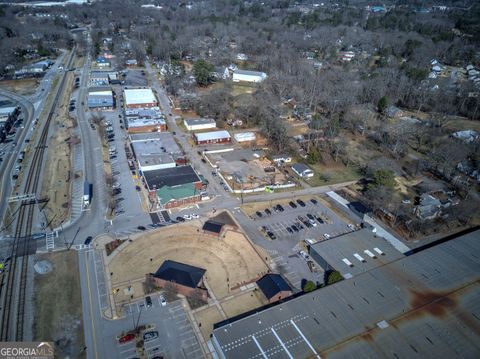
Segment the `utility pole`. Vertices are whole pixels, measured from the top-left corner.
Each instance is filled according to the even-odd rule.
[[[72,246],[81,228],[82,227],[78,227],[78,228],[70,244],[68,245],[67,250],[71,250],[70,249]]]

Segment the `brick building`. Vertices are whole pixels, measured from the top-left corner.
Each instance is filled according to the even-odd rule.
[[[275,274],[271,273],[264,276],[256,282],[257,285],[265,296],[269,303],[272,303],[288,297],[292,295],[292,289],[285,280],[280,274]]]
[[[195,290],[200,293],[202,300],[206,302],[208,298],[208,292],[205,287],[203,281],[203,277],[206,271],[205,269],[170,260],[166,260],[154,274],[150,273],[156,283],[160,288],[164,288],[167,283],[172,283],[175,287],[178,293],[188,297]]]

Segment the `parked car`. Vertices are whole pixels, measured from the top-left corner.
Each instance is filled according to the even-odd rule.
[[[127,343],[135,339],[135,335],[133,334],[128,334],[123,336],[119,339],[119,343],[123,344],[126,343]]]
[[[265,209],[265,213],[268,215],[271,215],[273,213],[269,210],[271,209],[266,208],[268,209]]]
[[[256,211],[256,215],[260,218],[263,216],[261,212],[260,211]]]
[[[316,219],[315,218],[312,214],[308,213],[307,215],[306,213],[307,218],[311,219],[312,220]]]
[[[93,238],[92,236],[88,236],[84,242],[84,245],[90,245],[91,241],[92,243]]]
[[[290,227],[293,231],[298,232],[299,230],[296,225],[293,225]]]
[[[312,219],[309,219],[308,222],[311,226],[316,227],[317,225],[316,221]]]
[[[268,235],[270,239],[275,240],[276,238],[275,234],[273,232],[269,231],[268,230],[267,235]]]
[[[330,239],[332,237],[328,234],[326,233],[322,235],[324,236],[323,237],[326,239]]]
[[[191,220],[192,219],[191,215],[186,214],[182,216],[184,217],[183,218],[186,220]]]
[[[301,207],[305,207],[306,205],[302,200],[298,199],[297,202]]]
[[[315,205],[319,203],[318,202],[317,200],[312,198],[311,200],[310,198],[310,202]]]
[[[312,245],[316,243],[317,242],[313,239],[304,239],[305,244],[308,245]]]
[[[112,188],[115,189],[120,187],[120,183],[119,182],[115,182],[114,184],[113,182]]]
[[[149,331],[144,333],[143,338],[144,342],[147,342],[152,340],[158,338],[159,333],[157,332],[159,331]]]
[[[309,260],[310,258],[309,256],[305,251],[301,250],[299,252],[300,256],[306,260]]]
[[[355,230],[355,226],[353,224],[349,224],[347,225],[350,230],[354,231]]]
[[[146,227],[142,226],[138,226],[137,229],[144,231],[146,230]]]
[[[198,219],[199,217],[199,215],[197,214],[191,214],[191,218],[194,219]]]
[[[295,209],[296,207],[297,209],[297,205],[292,201],[290,201],[289,204],[291,207]]]
[[[177,218],[176,216],[176,220],[179,222],[185,222],[185,219],[182,217],[178,216]]]
[[[288,233],[293,233],[293,231],[291,227],[287,227],[286,229]]]
[[[153,306],[152,305],[152,301],[150,296],[146,296],[148,297],[145,297],[146,306],[149,307]]]
[[[159,298],[160,302],[162,306],[166,306],[167,303],[163,295],[162,294]]]
[[[141,191],[141,187],[137,185],[138,186],[135,186],[136,191]]]
[[[278,211],[283,212],[284,210],[284,208],[279,204],[277,204],[276,207]]]
[[[114,189],[113,190],[113,195],[117,195],[121,193],[122,192],[121,188],[116,188]]]

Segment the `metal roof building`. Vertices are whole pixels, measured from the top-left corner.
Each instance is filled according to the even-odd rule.
[[[387,241],[383,238],[376,235],[369,229],[361,229],[331,239],[319,242],[310,246],[309,253],[314,260],[325,270],[338,270],[343,277],[348,278],[399,259],[405,256],[397,250]]]
[[[192,131],[199,130],[216,128],[216,121],[212,119],[200,118],[196,118],[194,119],[184,119],[184,124],[187,129],[187,130]]]
[[[87,105],[91,109],[109,109],[113,108],[114,104],[113,93],[111,88],[93,88],[88,91]]]
[[[236,69],[233,73],[232,80],[234,82],[251,82],[256,83],[261,82],[267,78],[267,74],[263,72]]]
[[[370,270],[357,276],[295,298],[231,322],[223,322],[215,327],[212,337],[212,342],[220,358],[381,358],[478,358],[480,351],[480,243],[480,229],[382,266]]]
[[[198,145],[199,144],[207,144],[222,143],[231,142],[231,137],[228,131],[224,130],[219,130],[221,131],[204,132],[200,133],[194,133],[194,137]]]
[[[125,104],[127,108],[138,108],[153,107],[158,106],[158,102],[153,92],[149,87],[144,89],[124,89]]]
[[[176,163],[175,159],[183,154],[171,134],[166,132],[148,134],[153,137],[149,139],[145,138],[147,134],[135,134],[131,135],[131,146],[140,169],[143,173],[149,171],[167,168],[175,167]]]

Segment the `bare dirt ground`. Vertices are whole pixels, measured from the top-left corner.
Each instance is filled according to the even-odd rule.
[[[222,308],[228,317],[233,317],[246,312],[255,308],[257,308],[267,304],[267,300],[259,290],[255,290],[246,292],[229,300],[225,301],[221,303]]]
[[[16,93],[23,96],[28,95],[34,94],[39,84],[39,79],[35,78],[27,78],[29,79],[6,80],[0,81],[0,88],[9,91]]]
[[[35,283],[34,340],[41,341],[51,341],[55,343],[56,358],[85,358],[85,352],[82,352],[84,345],[80,284],[77,253],[75,251],[44,254],[36,257],[36,261],[47,260],[53,264],[53,270],[46,274],[35,274]]]
[[[204,279],[212,290],[215,297],[220,299],[238,292],[241,285],[255,280],[270,269],[264,261],[265,254],[254,248],[242,233],[227,231],[224,238],[218,239],[201,233],[202,222],[196,221],[161,229],[141,236],[121,247],[109,257],[108,272],[112,272],[111,279],[112,287],[119,289],[116,300],[117,304],[129,299],[124,297],[124,288],[128,287],[131,281],[136,281],[144,279],[146,274],[155,272],[164,261],[168,259],[200,267],[206,269]],[[135,297],[140,297],[144,294],[135,292]]]
[[[42,197],[48,197],[49,201],[45,207],[49,228],[54,228],[66,221],[70,212],[71,205],[70,201],[71,185],[73,180],[71,156],[71,148],[73,140],[71,130],[74,125],[74,121],[69,116],[68,107],[74,75],[69,72],[66,82],[66,90],[55,113],[51,129],[52,135],[49,140],[47,158],[44,169],[44,180],[42,183]]]
[[[199,328],[205,341],[208,341],[213,330],[213,325],[225,319],[224,318],[216,306],[212,306],[202,310],[195,313],[194,314],[195,319],[197,323],[200,327]]]

